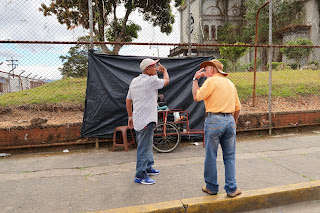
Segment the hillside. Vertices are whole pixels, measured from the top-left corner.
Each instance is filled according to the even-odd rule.
[[[67,78],[61,80],[49,83],[40,87],[18,92],[6,94],[0,96],[0,128],[5,128],[15,126],[25,126],[30,125],[30,120],[37,117],[49,119],[47,124],[56,124],[82,122],[86,87],[86,78]],[[284,71],[277,71],[273,72],[272,110],[276,112],[283,111],[320,110],[320,70],[286,70]],[[256,97],[256,106],[252,108],[252,103],[253,73],[230,73],[229,77],[237,87],[242,106],[242,113],[268,112],[268,72],[257,72]]]

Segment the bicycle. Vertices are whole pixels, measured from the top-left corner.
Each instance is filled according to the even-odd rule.
[[[204,132],[202,128],[202,130],[194,129],[191,130],[189,127],[189,115],[188,111],[183,111],[180,109],[176,109],[170,110],[164,107],[158,107],[158,113],[159,121],[154,129],[154,133],[153,148],[157,151],[162,153],[166,153],[171,152],[176,149],[178,145],[181,141],[181,135],[199,134],[203,134],[203,141],[204,139]],[[174,116],[175,113],[178,116]]]

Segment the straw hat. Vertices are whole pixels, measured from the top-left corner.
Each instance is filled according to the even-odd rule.
[[[214,59],[210,61],[206,61],[202,63],[201,62],[200,69],[203,68],[205,68],[207,66],[212,66],[216,68],[219,72],[225,76],[229,75],[228,74],[228,73],[223,72],[223,64],[219,61],[215,59]]]

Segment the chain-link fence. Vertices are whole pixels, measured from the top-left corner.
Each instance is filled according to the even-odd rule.
[[[2,127],[20,124],[29,119],[31,115],[5,109],[12,108],[16,110],[35,108],[38,113],[43,105],[47,111],[49,107],[52,112],[39,114],[33,112],[33,116],[48,117],[55,122],[77,122],[82,120],[82,110],[70,117],[63,115],[64,119],[57,119],[51,114],[66,110],[83,108],[85,96],[88,48],[93,46],[95,51],[110,54],[158,57],[213,56],[224,64],[224,69],[236,86],[243,108],[242,117],[239,121],[239,129],[251,129],[310,124],[319,124],[320,98],[320,35],[319,0],[296,1],[233,0],[226,1],[214,0],[178,0],[174,1],[138,0],[104,1],[105,0],[92,1],[92,21],[90,21],[90,9],[88,1],[14,0],[1,0],[0,17],[1,28],[0,37],[0,99]],[[303,117],[302,113],[309,113],[310,117],[309,121]],[[272,37],[268,30],[272,27]]]

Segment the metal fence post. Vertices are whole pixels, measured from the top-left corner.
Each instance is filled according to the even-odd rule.
[[[256,72],[257,56],[257,52],[258,36],[258,21],[260,10],[265,7],[265,6],[269,4],[269,2],[267,2],[259,8],[256,14],[256,20],[255,37],[255,48],[254,65],[254,75],[253,92],[253,107],[255,107],[255,102],[256,94],[255,96],[256,84]]]
[[[268,112],[269,120],[269,135],[273,134],[272,133],[272,113],[271,115],[272,109],[272,65],[273,49],[271,45],[272,45],[272,0],[271,0],[269,6],[269,46],[270,44],[269,52],[269,56],[268,60],[269,66],[269,95],[268,108],[269,114]]]
[[[92,4],[92,0],[88,0],[89,17],[89,21],[90,35],[90,39],[91,45],[90,43],[90,48],[93,49],[93,17]]]
[[[187,0],[188,14],[188,31],[187,29],[188,33],[188,56],[191,56],[191,18],[190,13],[191,15],[190,10],[190,0]]]

